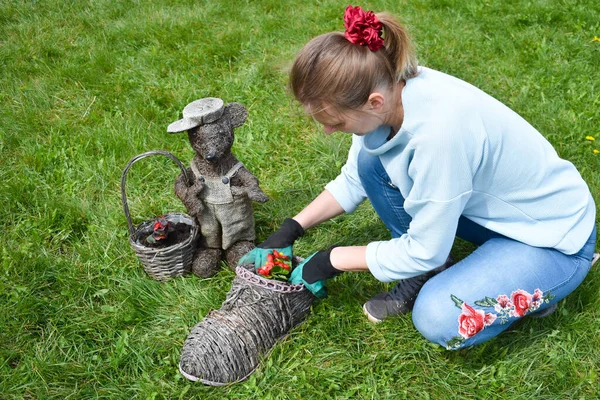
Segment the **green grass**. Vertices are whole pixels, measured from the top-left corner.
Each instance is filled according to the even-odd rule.
[[[366,274],[345,274],[330,283],[330,297],[315,304],[310,318],[276,346],[249,380],[219,389],[190,383],[180,376],[176,367],[183,342],[191,327],[224,300],[234,273],[224,269],[213,279],[184,278],[160,284],[147,277],[129,245],[118,183],[129,158],[152,149],[167,149],[186,162],[193,156],[185,135],[167,135],[166,129],[189,101],[212,95],[247,105],[249,120],[238,129],[234,152],[260,180],[271,201],[255,207],[258,239],[263,239],[285,218],[296,213],[336,175],[345,158],[350,137],[338,134],[328,137],[294,105],[286,91],[286,69],[303,43],[319,33],[342,29],[342,13],[347,3],[332,1],[286,3],[276,0],[228,1],[156,0],[36,1],[0,0],[0,190],[2,235],[0,279],[0,398],[235,399],[387,398],[434,399],[600,399],[600,267],[593,269],[584,283],[559,306],[559,312],[542,320],[525,320],[489,343],[458,352],[446,352],[422,339],[407,316],[376,326],[367,323],[361,312],[362,302],[388,287]],[[519,112],[550,140],[561,156],[577,165],[597,199],[600,192],[600,158],[591,151],[600,147],[600,43],[600,2],[593,0],[455,0],[380,0],[363,3],[363,7],[399,14],[413,32],[421,63],[472,82]],[[136,223],[168,211],[183,210],[171,189],[178,170],[169,160],[154,157],[135,164],[128,179],[129,204]],[[366,203],[354,215],[344,216],[314,229],[295,246],[303,256],[333,243],[362,244],[387,236],[384,228]],[[454,252],[461,259],[473,248],[457,242]],[[597,138],[595,143],[584,140],[588,134]]]

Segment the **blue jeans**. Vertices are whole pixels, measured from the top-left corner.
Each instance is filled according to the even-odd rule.
[[[587,242],[579,252],[573,255],[566,255],[554,249],[534,247],[514,240],[480,226],[464,217],[460,217],[456,235],[478,246],[472,254],[429,280],[422,288],[416,300],[412,314],[414,325],[426,339],[450,349],[457,349],[481,343],[494,337],[509,327],[514,321],[550,307],[575,290],[581,283],[589,271],[596,241],[596,227],[592,232]],[[404,198],[398,189],[392,184],[378,157],[369,155],[362,150],[358,159],[358,169],[361,182],[375,210],[394,238],[399,237],[407,231],[411,218],[404,210]]]

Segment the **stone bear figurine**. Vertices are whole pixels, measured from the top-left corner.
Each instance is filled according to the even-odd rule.
[[[191,182],[186,182],[182,173],[175,182],[175,193],[186,207],[189,214],[197,219],[201,230],[201,239],[192,264],[193,273],[201,277],[210,277],[218,271],[220,260],[225,259],[231,268],[235,270],[239,258],[255,247],[255,226],[252,201],[265,202],[269,199],[260,188],[258,180],[231,152],[234,139],[234,128],[241,126],[247,118],[247,111],[243,105],[235,102],[225,105],[220,98],[204,98],[188,104],[183,111],[183,118],[169,125],[167,131],[173,133],[187,131],[190,144],[196,153],[187,172]]]

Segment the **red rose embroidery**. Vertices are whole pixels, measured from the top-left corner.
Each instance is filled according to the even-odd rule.
[[[524,290],[520,289],[515,291],[511,295],[511,300],[514,305],[514,309],[511,314],[516,317],[523,317],[528,311],[532,303],[532,295]]]
[[[509,296],[503,295],[499,295],[497,298],[498,305],[502,308],[507,308],[512,306],[508,297]]]
[[[370,51],[377,51],[385,44],[381,36],[383,26],[374,13],[371,11],[366,12],[358,6],[354,7],[348,6],[345,11],[344,16],[345,28],[346,26],[345,36],[351,43],[363,46],[368,46]]]
[[[451,299],[457,307],[461,309],[461,313],[458,318],[458,329],[460,336],[455,336],[446,342],[446,349],[458,349],[464,344],[465,340],[475,335],[486,327],[491,325],[498,320],[500,325],[508,322],[510,318],[519,318],[525,316],[528,312],[532,312],[536,310],[544,303],[549,303],[555,296],[549,292],[543,293],[539,288],[534,290],[533,295],[524,290],[520,289],[512,292],[510,298],[506,294],[499,295],[494,299],[486,296],[486,297],[473,303],[477,306],[487,308],[494,308],[495,313],[486,313],[482,310],[477,310],[467,304],[462,300],[451,294]]]
[[[531,310],[536,310],[541,306],[544,301],[543,292],[538,288],[537,290],[536,288],[532,297],[532,303]]]
[[[459,334],[465,338],[470,338],[482,330],[486,325],[490,325],[495,319],[495,315],[491,314],[486,315],[483,310],[476,310],[464,302],[462,305],[462,312],[459,316],[458,320],[459,326]]]
[[[484,320],[484,324],[485,326],[489,326],[493,324],[496,320],[497,318],[496,314],[488,313],[489,314],[485,314]]]

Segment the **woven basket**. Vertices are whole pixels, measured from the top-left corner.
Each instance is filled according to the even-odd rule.
[[[309,313],[311,305],[316,298],[312,294],[303,284],[296,285],[267,279],[255,274],[253,265],[242,265],[236,267],[236,276],[232,283],[232,287],[220,309],[211,311],[205,318],[193,327],[184,344],[180,358],[179,369],[184,378],[212,386],[219,386],[241,381],[251,375],[279,340],[287,336],[290,330],[305,320]]]
[[[169,152],[156,150],[141,154],[132,158],[127,165],[121,177],[121,195],[125,214],[129,228],[129,241],[136,254],[143,265],[145,271],[155,280],[162,281],[175,277],[183,276],[190,272],[194,254],[198,241],[199,229],[195,219],[186,214],[178,213],[170,213],[163,216],[172,223],[183,223],[190,226],[190,235],[186,240],[167,247],[157,248],[147,246],[142,243],[142,239],[152,233],[154,220],[148,220],[134,227],[130,214],[126,196],[125,186],[127,173],[134,163],[144,158],[155,155],[162,155],[171,159],[179,166],[187,182],[188,178],[187,171],[179,159]]]

